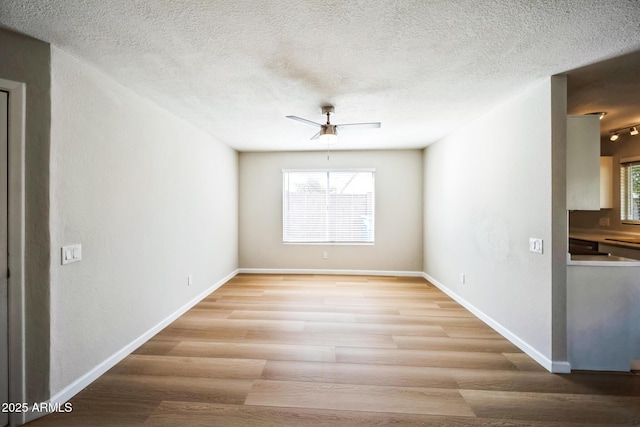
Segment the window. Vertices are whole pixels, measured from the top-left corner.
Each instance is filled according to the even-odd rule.
[[[620,176],[621,180],[621,220],[628,223],[636,223],[640,224],[640,160],[621,164]]]
[[[375,170],[283,170],[283,242],[290,243],[374,243],[374,182]]]

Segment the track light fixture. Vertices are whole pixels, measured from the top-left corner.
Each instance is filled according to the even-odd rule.
[[[620,132],[624,131],[628,131],[631,136],[634,136],[639,134],[638,127],[640,127],[640,124],[636,124],[634,125],[625,127],[617,129],[610,131],[611,136],[609,137],[610,141],[614,141],[618,140],[620,136]]]
[[[593,112],[591,113],[586,113],[589,115],[595,115],[599,116],[599,119],[602,120],[607,113],[608,112]]]

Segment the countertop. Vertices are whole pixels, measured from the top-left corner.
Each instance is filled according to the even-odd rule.
[[[640,244],[636,243],[631,243],[609,240],[610,239],[640,238],[639,234],[616,232],[598,232],[590,230],[571,230],[569,233],[569,238],[579,239],[596,242],[608,245],[636,249],[640,250]],[[568,265],[603,266],[640,266],[640,260],[615,256],[579,255],[573,255],[567,254],[567,261]]]
[[[575,255],[567,254],[567,265],[597,266],[616,267],[640,267],[640,260],[633,259],[614,256],[604,256],[582,255]]]
[[[635,243],[623,242],[609,239],[640,239],[640,234],[625,233],[617,232],[597,232],[586,230],[573,230],[569,232],[569,238],[573,238],[601,243],[613,246],[625,247],[640,250],[640,243]]]

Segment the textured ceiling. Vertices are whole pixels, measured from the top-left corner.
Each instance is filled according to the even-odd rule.
[[[569,114],[587,114],[593,112],[603,112],[607,113],[601,121],[601,137],[608,139],[611,131],[625,127],[640,124],[640,51],[631,54],[625,55],[569,71],[567,75],[568,86],[567,90],[568,96],[567,109]],[[619,143],[631,137],[627,132],[621,132]],[[635,137],[634,141],[640,142],[640,137]]]
[[[0,2],[0,23],[6,27],[46,41],[87,62],[123,84],[211,134],[215,138],[239,150],[288,150],[323,149],[308,139],[317,129],[284,117],[291,114],[321,122],[320,106],[329,102],[337,108],[332,120],[337,123],[382,121],[382,129],[342,132],[336,149],[412,148],[425,146],[544,77],[640,49],[640,3],[636,0],[398,0],[352,0],[348,1],[252,0],[20,0]]]

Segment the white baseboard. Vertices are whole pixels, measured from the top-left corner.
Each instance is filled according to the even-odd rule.
[[[69,385],[50,399],[48,403],[57,404],[62,405],[102,375],[167,326],[186,312],[218,288],[238,274],[237,269],[226,276],[191,300],[133,341]],[[45,413],[37,413],[33,414],[29,413],[26,418],[27,422],[45,415]]]
[[[423,273],[419,271],[395,271],[373,270],[352,270],[330,269],[283,269],[261,268],[239,268],[237,273],[256,274],[306,274],[329,275],[353,275],[376,276],[391,276],[414,277],[422,277]]]
[[[525,341],[512,332],[501,324],[467,301],[459,295],[448,288],[426,273],[421,274],[427,280],[479,318],[496,331],[532,358],[547,370],[553,373],[571,373],[571,367],[569,361],[553,361],[548,358],[539,352]]]

